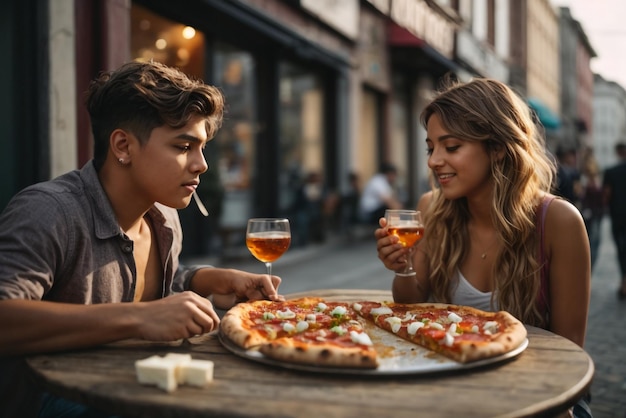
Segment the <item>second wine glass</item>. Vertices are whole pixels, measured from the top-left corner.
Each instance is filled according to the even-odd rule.
[[[247,247],[254,257],[260,261],[265,263],[268,275],[272,276],[272,263],[282,256],[286,252],[290,245],[291,241],[291,237],[289,220],[285,218],[253,218],[248,220],[246,234],[246,243]]]
[[[413,249],[415,245],[424,236],[424,225],[422,221],[421,212],[413,210],[396,210],[388,209],[385,213],[388,234],[397,236],[402,246],[409,249],[408,253],[406,270],[399,275],[413,275],[414,271],[412,263],[413,253]]]

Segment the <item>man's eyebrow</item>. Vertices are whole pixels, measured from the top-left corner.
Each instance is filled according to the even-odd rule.
[[[186,134],[183,133],[176,136],[175,138],[178,139],[182,140],[196,143],[201,142],[206,142],[206,141],[202,139],[192,135]]]

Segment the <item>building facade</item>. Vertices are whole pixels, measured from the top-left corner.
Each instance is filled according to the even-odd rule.
[[[224,90],[228,104],[223,127],[205,151],[210,170],[202,176],[199,193],[213,215],[208,222],[193,205],[181,211],[188,255],[214,251],[216,236],[225,244],[240,238],[247,219],[253,216],[295,216],[294,199],[310,175],[321,180],[323,192],[340,197],[350,189],[349,174],[356,174],[363,185],[375,173],[382,162],[393,162],[399,169],[398,189],[406,207],[413,207],[429,185],[424,131],[419,122],[419,114],[444,75],[464,80],[481,75],[510,83],[521,94],[535,99],[558,120],[563,94],[559,86],[558,19],[546,1],[510,0],[239,0],[11,0],[3,3],[1,48],[12,60],[0,69],[5,95],[0,99],[3,139],[0,143],[0,169],[6,181],[0,184],[0,207],[4,207],[12,195],[29,184],[48,179],[85,164],[92,156],[90,125],[83,103],[83,93],[97,73],[115,68],[130,60],[157,60],[176,67]],[[590,98],[576,90],[575,109],[563,108],[583,119],[588,112],[583,103]],[[583,68],[590,60],[580,59]]]
[[[599,166],[603,169],[617,163],[617,157],[614,150],[616,142],[626,142],[626,90],[622,86],[615,82],[604,79],[602,76],[595,74],[594,79],[593,122],[593,150]]]

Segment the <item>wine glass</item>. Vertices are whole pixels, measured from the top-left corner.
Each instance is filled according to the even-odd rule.
[[[424,225],[422,219],[421,212],[414,210],[402,210],[388,209],[385,213],[388,234],[397,236],[403,247],[409,249],[408,253],[407,264],[404,272],[397,274],[408,276],[415,274],[412,262],[414,245],[424,236]]]
[[[248,220],[246,235],[246,243],[247,247],[254,257],[260,261],[265,263],[267,270],[267,274],[271,277],[272,271],[272,262],[280,258],[289,247],[291,242],[291,237],[289,220],[284,218],[253,218]]]

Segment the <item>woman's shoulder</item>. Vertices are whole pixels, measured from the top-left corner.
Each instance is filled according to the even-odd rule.
[[[545,217],[545,222],[546,230],[557,233],[573,226],[584,226],[584,222],[581,214],[578,208],[573,204],[567,200],[560,197],[548,194],[544,199],[549,201]]]

